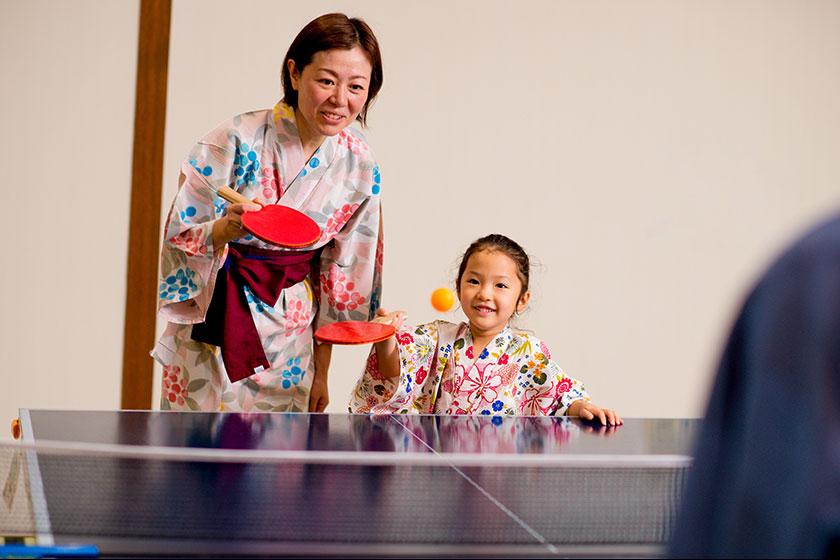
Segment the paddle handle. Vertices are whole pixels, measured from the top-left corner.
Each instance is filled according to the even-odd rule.
[[[239,204],[260,204],[249,199],[240,193],[226,186],[222,186],[217,191],[218,195],[230,203]]]

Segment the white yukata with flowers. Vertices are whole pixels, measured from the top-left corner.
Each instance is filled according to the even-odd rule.
[[[491,415],[527,415],[532,416],[563,415],[571,403],[580,399],[589,400],[589,396],[580,382],[567,376],[551,358],[548,348],[536,336],[506,326],[477,357],[474,352],[472,335],[468,323],[454,324],[442,320],[414,327],[403,326],[395,334],[400,357],[400,376],[385,379],[379,371],[375,349],[370,353],[364,373],[358,381],[351,399],[350,412],[362,413],[476,414]]]
[[[302,149],[293,111],[283,100],[273,108],[242,114],[220,125],[198,142],[180,168],[179,189],[166,222],[161,260],[159,313],[168,324],[151,355],[163,365],[161,409],[210,410],[307,411],[314,370],[313,349],[313,322],[318,326],[341,320],[370,320],[379,306],[381,286],[382,242],[379,169],[367,144],[358,132],[348,127],[336,136],[328,137],[308,161]],[[227,203],[215,193],[220,186],[228,186],[264,204],[278,203],[300,210],[316,221],[323,231],[320,240],[302,250],[322,249],[308,278],[283,290],[277,302],[261,302],[245,287],[250,310],[271,368],[232,384],[228,379],[219,348],[191,339],[192,326],[204,320],[214,289],[217,274],[226,257],[227,247],[215,253],[211,236],[213,222],[224,215]],[[249,235],[235,242],[266,249],[286,251]]]

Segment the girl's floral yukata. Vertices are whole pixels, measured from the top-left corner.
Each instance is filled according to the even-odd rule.
[[[467,323],[453,324],[441,320],[416,327],[402,327],[395,333],[400,357],[400,376],[386,379],[380,374],[375,349],[371,352],[364,372],[357,384],[351,399],[350,410],[357,413],[481,414],[486,415],[563,415],[574,400],[590,399],[580,382],[567,376],[551,358],[548,348],[535,336],[506,326],[479,355],[475,355],[471,332]]]
[[[379,169],[367,144],[357,132],[349,128],[323,142],[319,149],[307,160],[300,141],[293,110],[282,100],[274,108],[242,114],[220,125],[198,142],[182,165],[178,191],[165,226],[161,263],[159,313],[168,323],[152,354],[163,366],[161,409],[212,410],[306,411],[314,372],[312,323],[318,326],[340,320],[369,320],[378,308],[381,287],[382,247]],[[309,277],[282,290],[278,301],[261,301],[245,286],[248,307],[270,367],[233,384],[228,380],[219,347],[191,339],[192,325],[204,321],[221,265],[225,260],[229,247],[215,253],[211,234],[213,222],[224,215],[227,203],[215,193],[224,184],[263,204],[280,203],[300,210],[315,220],[323,231],[319,241],[301,250],[317,250]],[[236,242],[262,249],[285,251],[249,235]]]

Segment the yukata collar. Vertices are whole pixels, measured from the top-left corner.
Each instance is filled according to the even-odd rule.
[[[287,136],[299,139],[299,132],[297,126],[294,110],[283,98],[274,105],[272,110],[273,120],[279,137]]]
[[[512,333],[509,322],[504,328],[491,339],[486,348],[497,346],[497,341],[501,339],[504,341],[502,345],[509,343],[512,338]],[[469,323],[467,321],[464,334],[465,344],[464,349],[468,348],[474,344],[474,341]]]
[[[295,111],[283,98],[272,108],[273,123],[276,130],[278,140],[286,150],[291,150],[302,153],[303,152],[300,139],[300,135],[296,120]],[[336,137],[326,136],[320,148],[333,141]]]
[[[285,100],[281,99],[272,109],[272,117],[278,143],[284,155],[282,169],[283,183],[286,187],[287,194],[297,179],[312,154],[304,154],[297,125],[294,110]],[[336,153],[333,148],[337,135],[332,137],[326,137],[316,153],[331,153],[334,158]],[[318,156],[323,160],[330,160],[333,158]]]
[[[296,121],[294,109],[282,99],[273,107],[272,113],[274,126],[276,131],[278,142],[282,145],[285,152],[296,156],[295,159],[303,159],[303,153],[299,131]]]

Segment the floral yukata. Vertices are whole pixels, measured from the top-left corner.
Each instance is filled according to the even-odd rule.
[[[563,415],[571,403],[578,399],[590,400],[580,381],[566,376],[557,364],[551,360],[548,348],[536,336],[507,327],[493,339],[479,355],[475,355],[471,332],[467,323],[453,324],[442,320],[416,327],[403,327],[397,331],[396,337],[400,358],[400,376],[386,379],[380,374],[375,349],[369,356],[364,373],[356,385],[350,404],[350,411],[358,413],[478,414],[489,415]]]
[[[244,113],[224,123],[200,140],[182,164],[178,192],[166,222],[162,254],[158,312],[168,323],[152,354],[163,366],[161,409],[209,410],[307,411],[314,370],[313,349],[313,323],[318,326],[341,320],[369,320],[379,307],[381,284],[382,242],[379,169],[367,144],[357,132],[348,128],[335,136],[328,137],[309,160],[303,152],[293,110],[282,100],[273,109]],[[234,383],[229,381],[219,347],[192,340],[192,326],[204,320],[228,246],[215,253],[211,234],[213,222],[224,215],[227,203],[215,193],[224,184],[264,204],[280,203],[298,209],[314,219],[323,230],[319,241],[300,250],[317,250],[309,277],[282,290],[277,301],[261,301],[245,286],[248,306],[270,367]],[[286,251],[249,235],[235,242],[261,249]]]

